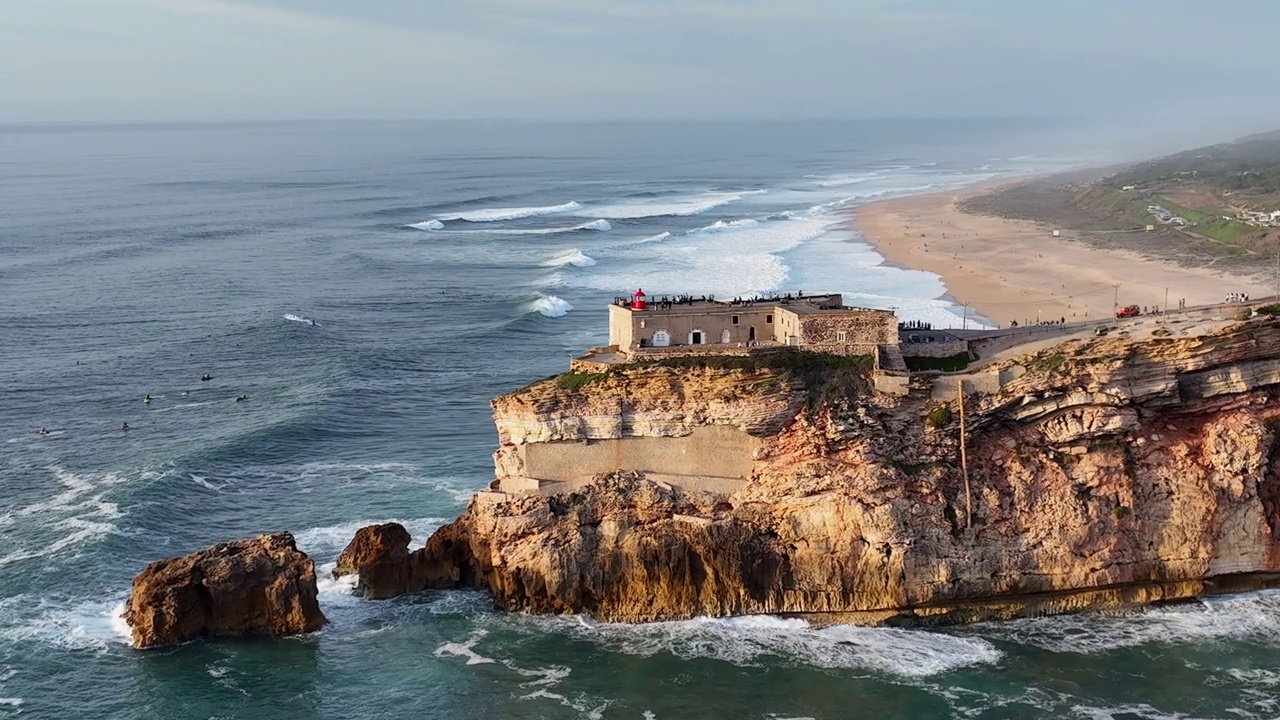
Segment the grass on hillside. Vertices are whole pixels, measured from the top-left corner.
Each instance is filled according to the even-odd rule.
[[[904,361],[908,369],[913,372],[924,371],[937,371],[952,372],[965,369],[971,362],[968,352],[946,357],[905,357]]]

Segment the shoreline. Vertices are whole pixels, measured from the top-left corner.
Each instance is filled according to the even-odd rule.
[[[884,264],[939,275],[946,289],[942,297],[969,309],[970,317],[986,318],[1004,328],[1014,321],[1021,325],[1045,322],[1094,320],[1112,317],[1116,306],[1136,305],[1145,309],[1164,308],[1167,287],[1168,306],[1175,309],[1183,299],[1188,306],[1221,302],[1227,293],[1244,292],[1258,298],[1274,293],[1254,278],[1203,267],[1190,267],[1129,250],[1100,248],[1083,240],[1084,233],[1039,222],[968,213],[958,208],[958,202],[1039,178],[1024,177],[993,180],[957,190],[876,201],[847,210],[845,228],[854,230],[884,258]]]

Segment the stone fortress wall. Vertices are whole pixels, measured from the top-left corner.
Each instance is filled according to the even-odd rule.
[[[610,344],[628,357],[669,356],[677,348],[687,347],[699,354],[717,354],[733,349],[773,345],[795,347],[805,350],[845,355],[869,355],[879,344],[897,344],[897,320],[891,311],[844,307],[839,293],[809,297],[791,296],[776,299],[733,303],[699,300],[671,303],[647,303],[643,307],[616,302],[610,306]]]

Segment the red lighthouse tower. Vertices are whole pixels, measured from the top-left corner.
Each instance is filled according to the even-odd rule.
[[[634,295],[633,300],[630,306],[632,310],[647,310],[647,305],[646,296],[641,289],[638,289]]]

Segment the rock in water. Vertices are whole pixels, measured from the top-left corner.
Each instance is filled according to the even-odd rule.
[[[457,581],[456,569],[459,562],[451,558],[447,565],[422,549],[411,553],[408,549],[411,539],[409,532],[400,523],[387,523],[361,528],[339,557],[333,575],[335,579],[347,575],[355,574],[359,576],[356,589],[361,596],[373,599],[385,599],[431,587],[452,587]]]
[[[280,533],[220,544],[185,556],[153,562],[135,577],[124,616],[131,629],[134,646],[140,648],[176,644],[202,637],[259,635],[289,635],[316,631],[328,622],[318,606],[314,562],[298,549],[291,533]]]

